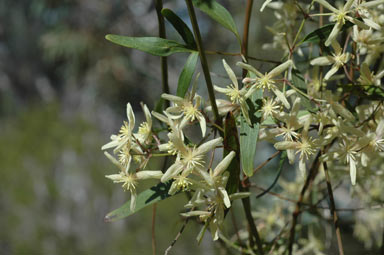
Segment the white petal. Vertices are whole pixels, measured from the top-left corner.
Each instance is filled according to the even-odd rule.
[[[339,67],[337,65],[333,65],[331,69],[327,72],[324,78],[324,80],[327,80],[338,71]]]
[[[324,57],[319,57],[312,60],[310,62],[311,65],[315,65],[324,66],[333,64],[335,62],[333,58],[329,56],[322,56]]]
[[[204,116],[202,115],[198,115],[198,117],[197,117],[199,122],[202,133],[203,138],[204,137],[206,133],[206,121]]]
[[[285,62],[276,67],[267,74],[271,77],[271,78],[280,74],[290,67],[293,64],[292,60],[289,60]]]
[[[135,191],[134,191],[132,192],[131,193],[130,209],[132,213],[135,209],[136,205],[136,203],[137,195]]]
[[[238,82],[235,74],[228,64],[227,64],[225,60],[223,58],[223,64],[226,71],[228,75],[231,80],[233,85],[238,89]]]
[[[231,206],[230,198],[229,198],[228,194],[224,188],[223,187],[219,187],[218,189],[219,191],[223,197],[224,205],[228,208],[232,207]]]
[[[236,153],[233,151],[231,151],[216,167],[213,172],[213,176],[218,176],[222,174],[228,167],[234,157],[235,157]]]
[[[183,168],[183,165],[179,162],[181,161],[178,161],[176,162],[168,168],[166,172],[165,172],[161,178],[161,182],[163,182],[163,183],[171,179],[177,175]]]
[[[236,65],[244,69],[249,71],[249,72],[253,73],[259,77],[261,77],[264,75],[252,66],[248,64],[246,64],[242,62],[237,62],[237,64]]]
[[[306,165],[304,159],[300,159],[299,162],[299,169],[301,174],[303,178],[306,176]]]
[[[326,44],[324,45],[328,47],[332,42],[332,41],[336,40],[336,38],[340,31],[343,25],[342,23],[336,23],[331,32],[328,38],[325,43]]]
[[[266,0],[263,4],[260,10],[260,12],[263,12],[264,8],[270,3],[273,1],[271,0]]]
[[[353,160],[351,158],[349,163],[350,165],[350,173],[351,181],[352,185],[355,185],[356,183],[356,162]]]
[[[207,142],[199,146],[196,152],[196,154],[204,154],[209,151],[214,149],[214,148],[222,143],[223,139],[224,138],[219,137],[219,138],[214,139]]]
[[[335,13],[336,13],[340,10],[338,10],[334,7],[324,0],[314,0],[317,2],[322,5],[329,10]]]
[[[298,142],[288,141],[280,141],[282,142],[278,142],[274,144],[274,146],[277,150],[281,150],[296,149],[298,144],[296,143]]]
[[[149,179],[151,178],[156,179],[160,179],[163,175],[162,171],[158,170],[143,170],[145,171],[140,171],[136,173],[137,179]]]
[[[277,89],[272,89],[272,90],[274,93],[287,109],[290,109],[290,105],[288,101],[282,92],[276,88]]]
[[[132,131],[135,125],[135,116],[130,103],[128,103],[127,106],[126,112],[129,123],[129,127],[131,131]]]

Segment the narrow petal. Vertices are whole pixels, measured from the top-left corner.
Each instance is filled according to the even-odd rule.
[[[359,27],[363,29],[368,29],[371,27],[369,26],[363,22],[357,19],[347,16],[346,15],[346,19],[351,22],[355,24]]]
[[[236,153],[233,151],[231,151],[216,167],[213,172],[213,176],[218,176],[222,174],[228,167],[234,157],[235,157]]]
[[[311,65],[315,65],[324,66],[333,64],[335,62],[333,58],[329,56],[321,56],[323,57],[319,57],[312,60],[310,62]]]
[[[280,74],[290,67],[293,63],[292,60],[289,60],[283,63],[271,70],[268,74],[271,78]]]
[[[382,4],[384,4],[384,0],[375,0],[373,1],[365,2],[361,4],[360,5],[360,6],[368,8],[376,6]]]
[[[233,71],[224,59],[223,60],[223,64],[226,71],[228,75],[231,80],[233,85],[238,89],[238,83],[235,73]]]
[[[249,71],[249,72],[253,73],[259,77],[261,77],[264,75],[252,66],[248,64],[241,62],[237,62],[237,64],[236,65],[244,69]]]
[[[183,165],[178,161],[169,167],[166,172],[165,172],[161,178],[161,182],[163,182],[163,183],[171,179],[177,175],[183,168]]]
[[[327,72],[324,78],[324,80],[327,80],[338,71],[339,67],[337,65],[333,65],[331,69]]]
[[[364,23],[374,29],[379,30],[381,29],[380,25],[376,23],[372,20],[367,18],[363,18]]]
[[[325,43],[326,44],[324,45],[328,47],[332,42],[332,41],[336,40],[336,38],[340,31],[343,25],[342,23],[336,23],[331,32],[328,38]]]
[[[271,0],[266,0],[263,4],[260,10],[260,12],[263,12],[264,8],[270,3],[273,1]]]
[[[220,187],[218,189],[221,194],[223,198],[224,205],[228,208],[232,207],[231,206],[230,198],[229,198],[228,194],[225,189],[226,188]]]
[[[160,179],[163,175],[162,171],[158,170],[143,170],[145,171],[140,171],[136,173],[137,179],[149,179],[151,178],[156,179]]]
[[[324,0],[314,0],[317,2],[322,5],[329,10],[335,13],[337,13],[339,10],[334,7]]]
[[[223,139],[224,138],[219,137],[219,138],[214,139],[207,142],[199,146],[196,152],[196,154],[204,154],[209,151],[214,149],[214,148],[222,143]]]
[[[197,211],[192,211],[184,213],[179,214],[184,217],[191,217],[204,215],[207,216],[208,216],[212,213],[205,211],[201,211],[195,210]]]
[[[346,2],[343,8],[344,12],[345,11],[351,10],[350,9],[355,0],[348,0],[347,3]]]
[[[351,158],[349,163],[350,165],[350,173],[351,181],[352,185],[355,185],[356,183],[356,162],[353,160]]]
[[[300,159],[299,162],[299,169],[301,174],[303,178],[306,176],[306,165],[304,159]]]
[[[296,149],[298,144],[296,143],[298,142],[288,141],[280,141],[282,142],[278,142],[274,144],[274,147],[278,150],[279,150]]]
[[[137,195],[135,191],[134,191],[132,192],[131,193],[130,209],[132,213],[135,209],[136,205],[136,203]]]
[[[133,129],[135,125],[135,116],[130,103],[128,103],[127,106],[126,112],[129,123],[130,130],[134,130]]]
[[[224,88],[214,85],[214,90],[218,91],[218,92],[226,94],[226,93],[230,92],[230,90],[226,88]]]
[[[200,115],[198,115],[198,118],[197,116],[199,122],[202,133],[203,138],[204,137],[206,133],[206,121],[204,116]]]
[[[288,101],[282,92],[276,88],[277,89],[272,89],[272,90],[277,97],[283,104],[287,109],[290,109],[290,105]]]
[[[185,99],[174,95],[163,93],[161,96],[162,98],[175,103],[180,103],[184,101]]]
[[[236,193],[229,195],[230,200],[232,201],[238,199],[242,199],[250,196],[252,194],[249,192],[240,192]]]

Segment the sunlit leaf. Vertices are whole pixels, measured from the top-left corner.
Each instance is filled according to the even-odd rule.
[[[180,17],[179,17],[171,10],[166,8],[161,11],[161,12],[164,17],[168,20],[180,35],[185,42],[189,47],[193,49],[197,49],[193,34],[189,28]]]
[[[171,196],[168,193],[171,186],[171,181],[166,183],[160,183],[141,193],[137,197],[135,210],[133,211],[130,210],[130,201],[126,202],[123,206],[107,214],[104,219],[107,222],[111,222],[119,220],[129,216],[150,205],[163,200]]]
[[[195,70],[198,58],[198,52],[194,52],[192,53],[191,53],[186,62],[183,68],[178,81],[177,94],[177,96],[184,98],[185,95],[188,90]]]
[[[132,37],[116,35],[108,34],[110,35],[106,35],[106,39],[114,43],[125,47],[137,49],[141,51],[146,52],[153,55],[160,56],[168,56],[174,53],[183,52],[193,52],[194,50],[187,47],[187,46],[180,44],[176,41],[155,37]]]
[[[194,6],[198,8],[203,12],[219,23],[224,27],[234,33],[240,43],[240,38],[236,25],[233,18],[226,8],[221,5],[214,0],[193,0],[193,2]]]
[[[256,148],[260,126],[261,116],[261,112],[259,111],[262,106],[261,100],[263,96],[263,93],[261,89],[258,89],[247,101],[249,109],[249,115],[252,125],[253,126],[249,126],[242,115],[241,121],[240,132],[240,142],[241,162],[243,171],[248,177],[253,175],[255,152],[256,154]]]

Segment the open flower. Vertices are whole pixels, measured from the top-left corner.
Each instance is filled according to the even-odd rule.
[[[172,142],[178,153],[175,163],[170,166],[164,174],[161,179],[162,182],[165,182],[177,176],[180,172],[185,171],[190,174],[194,170],[203,168],[204,164],[204,157],[207,152],[214,149],[214,148],[222,143],[223,139],[221,138],[217,138],[207,142],[197,147],[195,146],[193,147],[185,145],[183,141],[179,137],[174,135],[170,135],[170,141]]]
[[[333,56],[324,56],[313,59],[310,63],[312,65],[316,65],[323,66],[332,65],[332,67],[326,74],[323,80],[327,80],[333,75],[343,66],[348,62],[350,58],[350,54],[348,53],[344,53],[341,48],[339,44],[335,40],[333,43],[332,41],[332,46],[335,52],[331,55]]]
[[[271,90],[279,99],[288,110],[290,105],[285,96],[277,87],[275,77],[283,72],[293,65],[292,60],[289,60],[272,69],[270,72],[263,74],[256,69],[250,65],[240,62],[236,64],[244,69],[245,69],[254,74],[255,74],[256,78],[248,78],[248,77],[243,80],[243,83],[251,86],[245,96],[247,98],[251,96],[257,89],[267,90]]]
[[[354,14],[354,9],[352,5],[354,4],[355,0],[348,0],[343,6],[338,9],[337,9],[324,0],[314,0],[316,1],[332,12],[333,13],[329,13],[317,14],[311,16],[320,16],[331,15],[332,19],[332,20],[336,22],[329,36],[325,42],[325,46],[329,46],[333,42],[334,42],[341,29],[347,20],[359,26],[360,28],[365,29],[369,29],[370,25],[369,23],[367,24],[351,16],[348,15],[353,14]]]
[[[250,126],[252,124],[251,123],[248,112],[248,107],[246,101],[247,97],[245,97],[245,96],[247,92],[246,88],[239,89],[238,82],[235,74],[228,64],[227,64],[225,60],[223,60],[223,64],[226,71],[228,75],[232,82],[232,84],[231,84],[225,88],[221,88],[221,87],[215,85],[214,88],[218,92],[226,94],[229,98],[232,103],[232,104],[236,104],[240,106],[241,111],[245,119]]]
[[[145,170],[134,173],[127,172],[125,167],[111,155],[105,151],[105,154],[110,161],[120,169],[120,171],[118,174],[106,175],[105,177],[112,180],[115,183],[122,183],[123,189],[131,193],[130,209],[132,212],[135,208],[137,195],[136,191],[136,187],[140,180],[151,179],[160,179],[163,175],[162,171],[158,170]]]
[[[192,122],[198,120],[202,132],[202,136],[205,136],[206,130],[206,122],[205,118],[199,109],[201,104],[201,97],[195,93],[197,83],[194,83],[191,93],[187,93],[184,98],[164,93],[161,97],[174,103],[174,106],[168,107],[166,111],[172,119],[178,119],[182,118],[185,120]]]

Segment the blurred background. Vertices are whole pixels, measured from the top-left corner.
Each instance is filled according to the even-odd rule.
[[[152,211],[150,207],[124,220],[113,223],[104,223],[105,214],[126,202],[130,196],[119,187],[103,176],[117,172],[115,168],[104,156],[100,148],[109,141],[109,135],[117,132],[125,116],[126,102],[131,102],[139,120],[145,118],[141,115],[140,102],[144,102],[152,109],[161,92],[160,58],[109,43],[103,37],[109,33],[133,36],[157,36],[157,19],[152,0],[97,0],[0,0],[0,216],[0,254],[151,254],[151,223]],[[162,254],[175,237],[183,222],[179,215],[187,198],[178,195],[158,205],[156,230],[158,254]],[[266,36],[265,24],[271,23],[272,11],[258,12],[262,1],[255,1],[250,42],[250,55],[277,60],[281,52],[260,50],[262,44],[272,42],[272,36]],[[198,12],[198,16],[206,48],[232,52],[239,52],[235,37]],[[201,227],[190,223],[170,254],[223,254],[218,244],[212,243],[209,233],[200,246],[194,241]],[[176,91],[177,80],[187,55],[180,54],[169,57],[169,82],[172,94]],[[246,0],[238,1],[220,1],[232,14],[241,32]],[[222,56],[209,56],[215,84],[229,84],[221,63]],[[165,1],[164,6],[173,10],[189,24],[184,1],[170,1]],[[181,40],[167,22],[167,37],[181,42]],[[267,149],[259,156],[264,159],[274,151]],[[227,57],[227,61],[232,65],[240,57]],[[199,92],[204,95],[204,83],[200,84]],[[235,69],[239,76],[241,70]]]

